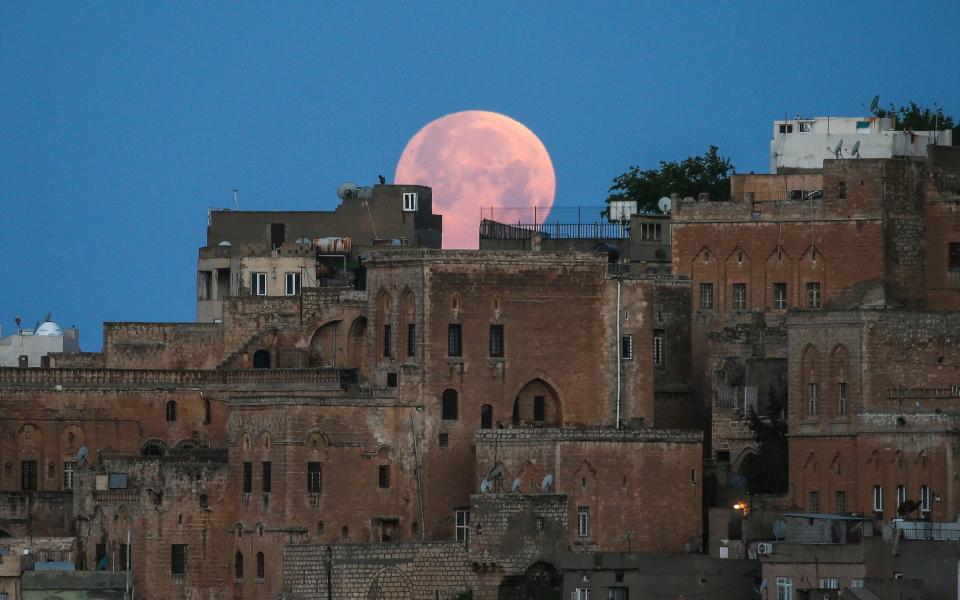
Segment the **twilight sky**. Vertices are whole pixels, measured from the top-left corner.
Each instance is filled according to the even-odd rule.
[[[232,206],[231,189],[239,187],[241,209],[333,209],[340,182],[374,183],[380,172],[391,179],[405,144],[423,125],[444,114],[471,109],[498,111],[523,123],[544,142],[556,170],[556,205],[601,205],[612,178],[635,163],[646,167],[700,153],[713,143],[742,171],[767,171],[770,122],[785,115],[859,115],[875,93],[882,101],[938,103],[950,114],[960,117],[960,40],[954,30],[955,1],[936,2],[802,3],[674,2],[660,4],[455,2],[377,3],[159,3],[5,3],[0,6],[0,251],[0,325],[8,336],[19,314],[31,325],[50,310],[62,326],[79,325],[83,350],[100,350],[102,321],[193,321],[196,249],[204,242],[207,208]]]

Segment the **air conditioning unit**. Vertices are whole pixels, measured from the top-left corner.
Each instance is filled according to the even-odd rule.
[[[768,555],[773,553],[773,543],[759,543],[757,546],[757,553],[760,555]]]

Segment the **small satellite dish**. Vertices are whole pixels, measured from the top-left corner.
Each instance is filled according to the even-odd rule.
[[[836,145],[833,150],[834,155],[838,159],[842,158],[842,147],[843,141],[841,138]]]
[[[855,158],[860,158],[859,147],[860,149],[860,140],[857,140],[854,144],[851,150],[851,155]]]
[[[219,242],[218,246],[224,247],[228,247],[232,246],[232,243],[226,240]]]
[[[779,540],[784,539],[786,527],[785,521],[781,519],[775,521],[772,528],[775,538]]]
[[[879,99],[880,99],[879,95],[875,95],[872,100],[870,104],[870,111],[874,113],[876,113],[879,103]]]
[[[553,474],[547,474],[544,478],[541,485],[541,489],[543,493],[549,493],[553,490],[554,478]]]
[[[76,455],[76,462],[81,463],[85,463],[87,459],[89,452],[88,448],[85,446],[81,446],[78,451]]]
[[[522,482],[520,478],[516,478],[513,483],[512,486],[512,492],[515,494],[520,493],[521,489]]]
[[[670,198],[665,196],[666,197],[661,197],[658,201],[658,207],[662,213],[667,214],[671,213],[672,207],[672,202]]]
[[[488,479],[483,479],[480,484],[480,489],[481,493],[485,494],[489,494],[492,489],[492,484]]]
[[[486,479],[491,482],[501,478],[504,468],[501,463],[496,463],[488,472]]]
[[[351,182],[345,182],[339,186],[337,190],[337,196],[342,200],[344,200],[355,197],[357,195],[358,189],[357,185]]]

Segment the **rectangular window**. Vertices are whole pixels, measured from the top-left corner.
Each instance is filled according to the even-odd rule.
[[[504,330],[503,325],[497,324],[492,324],[490,327],[490,341],[489,348],[491,357],[504,357]]]
[[[883,501],[882,486],[876,484],[873,488],[873,510],[876,512],[883,512]]]
[[[579,506],[577,511],[578,519],[578,538],[584,539],[589,537],[589,507],[585,506]]]
[[[74,485],[74,480],[77,462],[73,461],[65,461],[63,464],[63,482],[64,490],[72,490]]]
[[[459,324],[448,324],[448,357],[462,357],[462,326]]]
[[[921,508],[920,506],[922,512],[928,512],[931,510],[930,495],[929,485],[923,484],[920,489],[920,500]]]
[[[713,283],[701,283],[699,288],[700,292],[700,302],[699,304],[700,310],[709,311],[713,309]]]
[[[543,424],[545,421],[545,396],[534,396],[534,420],[535,424]]]
[[[402,197],[403,201],[403,212],[413,212],[417,211],[418,203],[418,194],[415,192],[404,192]]]
[[[24,461],[21,461],[21,490],[28,491],[33,491],[37,490],[37,462],[32,460],[28,460]]]
[[[839,589],[839,578],[820,578],[819,585],[820,589]]]
[[[896,507],[898,510],[906,501],[906,489],[904,485],[898,485],[896,489]]]
[[[816,513],[820,512],[820,503],[819,492],[815,491],[809,493],[809,511]]]
[[[629,588],[623,587],[609,587],[608,590],[608,600],[629,600]]]
[[[573,600],[591,600],[591,592],[590,588],[576,588],[573,596]]]
[[[960,271],[960,242],[950,242],[948,248],[948,269],[951,271]]]
[[[624,360],[633,360],[633,344],[632,335],[623,335],[621,341],[621,358]]]
[[[808,309],[817,309],[821,308],[821,287],[819,282],[808,282],[806,285],[806,296],[807,300],[806,304]]]
[[[287,272],[285,275],[285,295],[290,296],[299,295],[301,291],[301,274],[298,272]]]
[[[776,600],[793,600],[793,593],[792,578],[780,576],[776,578]]]
[[[383,327],[383,357],[388,358],[392,356],[392,332],[391,325],[385,324]]]
[[[409,323],[407,327],[407,357],[416,357],[416,325],[413,323]]]
[[[311,494],[318,494],[322,493],[322,463],[318,462],[308,462],[307,469],[307,492]]]
[[[817,383],[810,383],[808,386],[808,414],[811,416],[816,416],[818,407],[817,404]]]
[[[654,365],[659,366],[664,366],[664,330],[654,330],[654,336],[653,353]]]
[[[786,310],[788,306],[787,293],[787,283],[774,283],[773,291],[774,297],[773,308],[776,310]]]
[[[863,579],[855,578],[856,579],[851,579],[851,586],[850,584],[851,589],[856,589],[863,588]]]
[[[461,542],[467,542],[469,538],[470,524],[470,510],[455,510],[456,534],[456,541]]]
[[[262,493],[270,493],[272,489],[272,463],[268,461],[261,462],[262,468]]]
[[[252,462],[243,462],[243,493],[248,494],[252,492]]]
[[[186,573],[187,561],[187,545],[183,544],[175,544],[171,546],[171,575],[183,575]]]
[[[733,286],[733,310],[743,311],[747,309],[747,287],[745,283],[735,283]]]
[[[449,448],[449,433],[438,433],[438,444],[439,448]]]
[[[847,385],[844,381],[837,384],[838,412],[838,416],[845,416],[847,413]]]
[[[285,223],[271,223],[271,245],[273,249],[277,249],[285,243]]]
[[[846,513],[845,491],[837,491],[835,494],[835,513]]]
[[[267,273],[263,272],[251,272],[251,294],[259,296],[267,296]]]
[[[390,465],[379,465],[378,472],[378,487],[382,489],[386,489],[390,487]]]
[[[127,544],[119,544],[119,556],[117,557],[117,561],[120,571],[126,571],[130,568],[132,568],[132,548]]]

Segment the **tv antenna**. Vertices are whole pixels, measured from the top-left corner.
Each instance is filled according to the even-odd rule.
[[[233,188],[233,197],[235,204],[236,210],[239,210],[239,189],[237,188]]]
[[[663,196],[658,201],[658,207],[663,214],[670,214],[672,207],[672,201],[670,197]]]
[[[859,150],[861,144],[860,140],[857,140],[854,144],[850,152],[852,157],[857,159],[861,158]]]

